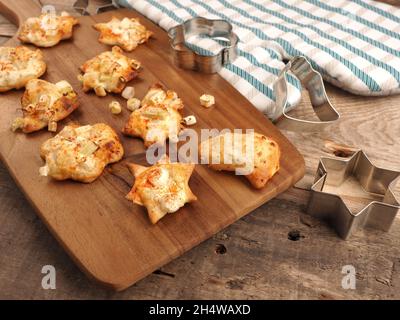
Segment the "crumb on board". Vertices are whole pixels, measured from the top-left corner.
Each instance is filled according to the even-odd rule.
[[[200,102],[201,106],[208,108],[214,105],[215,103],[215,97],[211,95],[207,94],[204,94],[200,96]]]
[[[120,103],[117,101],[113,101],[109,104],[109,108],[111,112],[111,113],[116,114],[117,114],[121,113],[122,109]]]
[[[122,94],[121,94],[124,99],[129,100],[129,99],[134,97],[135,95],[135,91],[134,87],[128,86],[123,90]]]
[[[195,116],[193,115],[189,115],[191,116],[188,116],[184,118],[183,119],[183,123],[188,126],[193,125],[197,123],[197,120]]]

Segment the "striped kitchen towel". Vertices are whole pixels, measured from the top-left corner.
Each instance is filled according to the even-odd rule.
[[[283,61],[297,55],[306,56],[316,70],[320,72],[325,80],[352,93],[363,95],[387,95],[400,92],[400,10],[389,5],[369,0],[219,0],[119,0],[121,5],[133,8],[159,25],[166,30],[193,17],[200,16],[213,19],[225,19],[233,25],[234,32],[240,37],[239,56],[233,63],[226,65],[219,73],[256,107],[272,119],[278,118],[280,111],[274,109],[274,101],[273,84],[284,65]],[[205,54],[217,52],[222,43],[209,39],[188,39],[189,45]],[[300,99],[300,85],[297,78],[290,76],[290,105],[295,106]]]

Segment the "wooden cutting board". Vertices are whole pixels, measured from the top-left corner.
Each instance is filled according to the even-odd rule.
[[[207,75],[181,70],[173,65],[167,34],[160,28],[134,11],[118,10],[94,16],[79,17],[80,26],[76,27],[73,39],[62,42],[55,47],[43,50],[48,67],[43,79],[54,82],[64,79],[71,83],[80,97],[81,107],[59,124],[60,128],[72,120],[86,125],[101,122],[109,123],[120,135],[126,154],[124,160],[107,168],[99,179],[89,185],[69,181],[57,182],[38,175],[38,168],[44,164],[39,155],[39,146],[53,135],[45,130],[31,134],[14,133],[9,129],[13,118],[21,115],[20,100],[23,90],[11,91],[0,95],[0,154],[2,160],[45,224],[81,269],[89,276],[102,284],[118,290],[124,289],[237,220],[291,186],[303,176],[305,168],[303,158],[295,148],[266,117],[257,110],[229,84],[218,75]],[[143,161],[145,149],[141,140],[122,136],[120,130],[130,113],[124,106],[122,114],[115,116],[108,109],[109,101],[118,100],[125,106],[125,102],[119,95],[109,95],[101,99],[92,93],[84,94],[77,79],[78,67],[88,59],[111,48],[97,41],[98,34],[91,26],[96,22],[107,21],[114,15],[118,17],[140,17],[145,26],[154,32],[154,37],[146,44],[127,54],[142,62],[143,69],[139,77],[131,82],[139,98],[143,97],[149,86],[158,81],[177,92],[185,104],[184,115],[196,115],[198,122],[192,128],[243,129],[252,128],[275,139],[282,149],[281,169],[263,190],[253,190],[245,178],[224,172],[214,172],[205,166],[197,165],[189,185],[200,200],[187,205],[176,213],[168,215],[154,226],[150,223],[145,209],[125,199],[134,179],[125,167],[126,161]],[[40,8],[34,1],[19,0],[15,1],[0,1],[0,11],[18,24],[27,17],[39,14]],[[217,105],[209,110],[199,106],[199,96],[204,93],[211,93],[216,97]],[[12,46],[20,44],[14,37],[5,45]]]

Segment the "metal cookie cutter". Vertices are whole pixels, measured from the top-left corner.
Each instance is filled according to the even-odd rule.
[[[78,10],[80,11],[82,15],[95,15],[109,9],[115,9],[119,7],[119,6],[116,0],[78,0],[73,5],[74,9]]]
[[[392,190],[395,182],[400,175],[400,172],[385,169],[374,166],[363,151],[359,150],[351,157],[347,159],[339,159],[324,157],[320,159],[315,181],[311,188],[311,194],[307,209],[307,213],[313,216],[327,221],[343,239],[348,239],[355,230],[365,227],[371,227],[388,232],[400,208],[399,200],[395,196]],[[337,187],[342,185],[348,178],[354,178],[361,186],[365,191],[380,201],[372,201],[360,211],[355,213],[348,207],[340,196],[325,190],[332,186]]]
[[[340,118],[339,114],[330,102],[325,89],[322,77],[318,71],[314,70],[307,58],[300,56],[296,56],[286,64],[285,68],[280,73],[274,85],[274,91],[276,98],[276,114],[282,114],[285,121],[279,123],[280,128],[296,131],[318,131],[331,124]],[[300,81],[303,87],[307,89],[309,93],[312,106],[315,113],[321,121],[306,120],[293,117],[288,114],[291,106],[288,101],[289,92],[287,75],[289,71],[295,75]]]
[[[237,55],[237,49],[238,37],[232,30],[232,25],[228,22],[224,20],[212,20],[201,17],[197,17],[186,21],[182,24],[171,28],[168,32],[170,39],[170,43],[173,50],[175,63],[178,67],[198,71],[205,73],[216,73],[226,64],[234,60]],[[229,45],[220,50],[217,54],[210,56],[206,56],[195,52],[186,46],[186,39],[194,35],[205,35],[216,38],[223,38],[228,41]]]

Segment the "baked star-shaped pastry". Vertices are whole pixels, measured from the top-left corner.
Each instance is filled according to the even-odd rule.
[[[46,72],[46,63],[44,62],[42,53],[39,49],[34,51],[22,46],[18,46],[16,47],[0,47],[0,92],[4,92],[14,88],[17,89],[24,87],[29,80],[38,78]]]
[[[176,137],[182,129],[181,121],[183,120],[179,110],[184,107],[182,100],[177,96],[176,92],[168,90],[164,90],[160,84],[154,84],[149,90],[141,102],[141,107],[132,112],[122,131],[127,135],[137,137],[141,137],[144,141],[144,145],[147,147],[155,143],[163,145],[168,138]]]
[[[145,167],[137,164],[129,163],[128,167],[136,179],[133,186],[126,198],[139,205],[145,206],[148,212],[149,217],[152,223],[156,223],[167,214],[175,212],[189,202],[197,200],[197,198],[192,192],[188,184],[188,182],[195,166],[194,164],[178,163],[170,163],[167,157],[150,167]]]
[[[278,144],[273,140],[264,135],[257,133],[248,133],[228,132],[204,141],[200,144],[201,163],[208,163],[209,167],[215,170],[235,171],[239,169],[244,169],[243,173],[250,182],[254,188],[260,189],[264,187],[268,181],[280,169],[280,149]]]
[[[31,43],[39,47],[51,47],[57,45],[62,40],[67,39],[72,37],[73,27],[80,22],[76,18],[71,16],[66,12],[62,12],[60,16],[53,13],[46,13],[42,14],[38,17],[30,17],[23,23],[18,34],[18,39],[22,42],[27,43]]]
[[[128,18],[126,17],[120,20],[114,16],[109,22],[105,23],[98,23],[94,25],[94,28],[100,32],[99,42],[109,45],[115,45],[119,46],[126,51],[131,51],[135,49],[138,45],[143,43],[147,41],[152,34],[152,32],[147,30],[139,21],[139,19],[135,18]]]
[[[117,93],[121,93],[125,87],[127,82],[131,80],[137,76],[140,66],[140,62],[134,59],[132,59],[124,55],[122,49],[116,46],[113,46],[111,51],[106,51],[87,61],[80,67],[81,71],[85,74],[79,76],[78,78],[82,83],[84,92],[86,92],[93,89],[98,96],[103,96],[107,95],[107,92]]]
[[[23,118],[16,118],[11,126],[13,130],[21,129],[25,133],[30,133],[41,129],[48,126],[49,131],[56,131],[57,126],[57,122],[65,118],[75,110],[79,105],[77,95],[70,84],[66,81],[60,81],[55,84],[39,79],[31,79],[26,85],[26,89],[21,99]]]
[[[82,182],[88,183],[92,182],[100,176],[107,164],[117,162],[123,157],[124,151],[119,139],[114,130],[109,126],[99,122],[98,124],[81,126],[73,125],[65,126],[63,130],[57,135],[43,143],[40,150],[40,154],[46,163],[39,171],[42,176],[49,176],[57,180],[61,180],[70,179]]]

